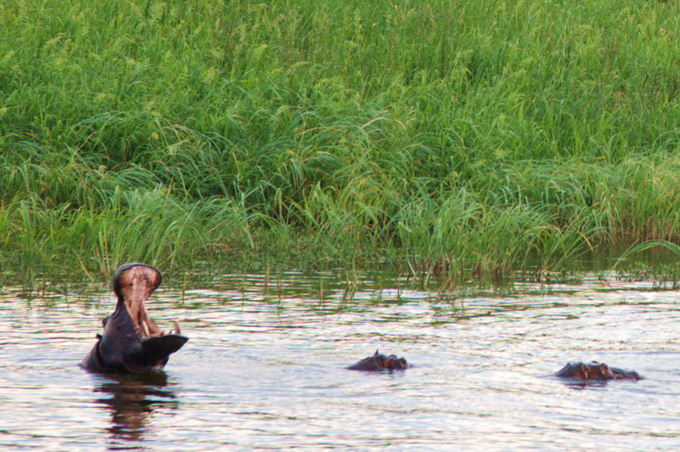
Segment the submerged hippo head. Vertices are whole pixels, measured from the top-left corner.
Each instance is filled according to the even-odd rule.
[[[376,351],[374,355],[366,358],[349,367],[350,370],[375,371],[389,371],[406,369],[410,366],[404,358],[399,358],[395,355],[386,356]]]
[[[170,355],[178,350],[187,342],[188,338],[180,335],[179,326],[174,321],[174,328],[166,333],[160,330],[147,311],[144,303],[161,282],[161,273],[153,267],[142,264],[127,264],[118,268],[114,276],[113,288],[117,298],[116,310],[103,321],[104,331],[103,335],[97,335],[98,341],[80,365],[90,371],[107,372],[144,372],[162,369],[168,361]]]
[[[556,373],[556,377],[579,380],[590,381],[603,381],[624,379],[636,381],[643,379],[638,373],[633,371],[627,371],[617,368],[610,367],[603,363],[593,362],[589,364],[585,364],[581,362],[570,363]]]

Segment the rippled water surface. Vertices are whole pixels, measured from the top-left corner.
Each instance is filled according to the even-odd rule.
[[[152,450],[361,449],[450,449],[495,450],[533,448],[539,450],[667,450],[680,448],[680,292],[655,288],[649,283],[588,278],[577,284],[516,286],[512,294],[493,292],[437,294],[397,279],[366,279],[348,293],[346,284],[330,276],[289,273],[272,279],[256,275],[227,275],[214,281],[186,282],[179,288],[165,283],[151,298],[147,307],[162,329],[178,319],[190,341],[172,357],[164,373],[154,378],[110,377],[86,373],[77,366],[101,331],[101,319],[113,311],[114,297],[109,290],[54,284],[31,290],[3,286],[0,296],[0,448],[58,450],[145,449]],[[567,362],[599,360],[646,376],[641,382],[620,381],[598,386],[571,386],[551,376]],[[344,369],[377,350],[406,357],[415,367],[392,373],[363,373]]]

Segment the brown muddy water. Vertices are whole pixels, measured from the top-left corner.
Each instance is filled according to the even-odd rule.
[[[644,281],[630,282],[586,275],[577,284],[516,284],[512,290],[438,294],[398,278],[372,276],[359,280],[355,292],[348,292],[346,283],[331,275],[287,273],[271,279],[260,275],[226,275],[211,281],[185,282],[180,289],[167,282],[149,299],[148,308],[162,329],[178,319],[190,341],[172,357],[164,373],[156,378],[112,377],[87,373],[77,366],[101,331],[101,319],[113,311],[114,298],[109,288],[48,284],[38,290],[7,286],[0,288],[0,443],[2,450],[282,450],[450,450],[464,447],[469,450],[667,450],[680,449],[680,293]],[[642,374],[646,378],[638,382],[615,381],[605,385],[573,386],[550,376],[567,362],[597,360]],[[416,367],[391,373],[362,373],[344,368],[378,350],[406,357]]]

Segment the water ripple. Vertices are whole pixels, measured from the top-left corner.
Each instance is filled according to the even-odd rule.
[[[224,275],[216,281],[199,283],[190,290],[163,287],[148,305],[161,328],[178,319],[191,341],[173,357],[161,379],[113,378],[88,374],[77,367],[101,328],[101,318],[111,312],[114,302],[109,290],[85,288],[80,292],[31,294],[24,288],[4,287],[0,293],[0,404],[0,444],[3,448],[52,450],[151,449],[186,450],[225,449],[446,449],[500,450],[522,448],[544,449],[667,450],[679,447],[680,383],[679,291],[654,290],[650,283],[587,277],[581,284],[517,285],[512,292],[442,293],[411,286],[404,279],[366,279],[353,286],[328,274],[319,276],[291,273],[273,279],[260,275]],[[640,372],[646,380],[595,386],[570,386],[550,375],[572,360],[597,360]],[[415,367],[404,372],[373,374],[349,371],[344,368],[377,350],[405,356]]]

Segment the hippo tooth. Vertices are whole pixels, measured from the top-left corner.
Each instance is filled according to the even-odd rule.
[[[150,337],[151,336],[149,328],[146,322],[147,321],[142,320],[141,323],[144,333],[146,337]]]
[[[175,334],[180,335],[181,333],[179,325],[176,321],[173,321],[174,328],[175,332]]]

